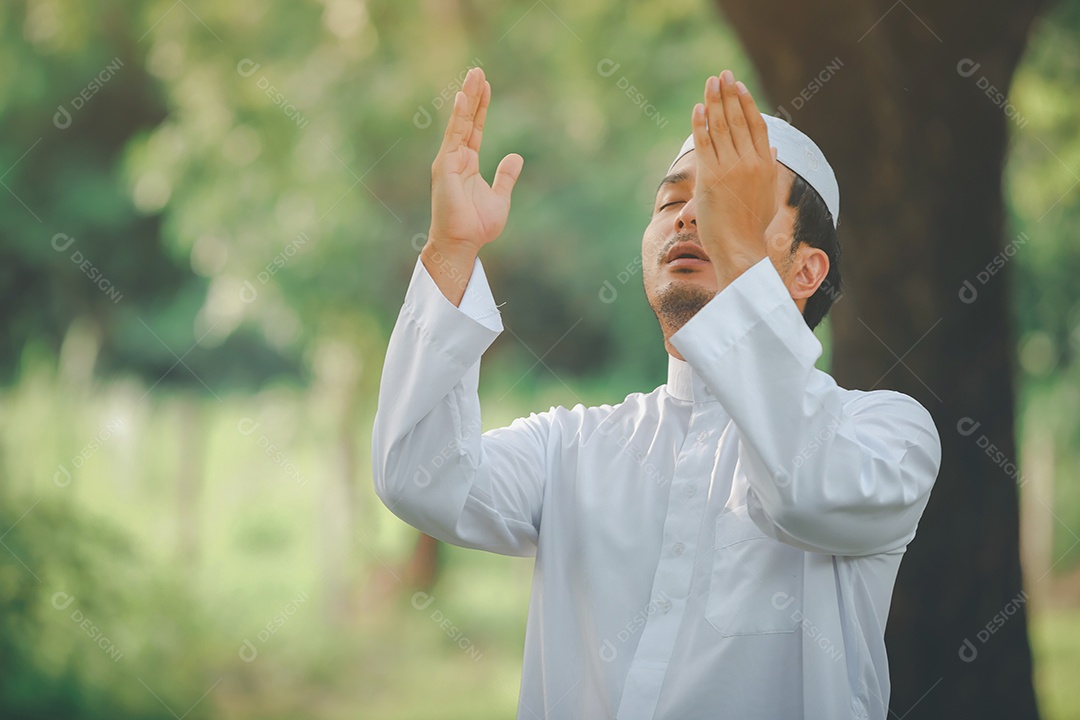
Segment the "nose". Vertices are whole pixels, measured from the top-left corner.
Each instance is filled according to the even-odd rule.
[[[692,196],[680,209],[675,218],[675,230],[678,232],[685,232],[688,227],[693,226],[696,230],[696,209],[695,200]]]

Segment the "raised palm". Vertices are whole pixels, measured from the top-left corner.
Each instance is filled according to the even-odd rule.
[[[456,95],[451,118],[448,124],[440,150],[432,166],[432,222],[429,235],[432,241],[476,250],[499,236],[507,222],[512,190],[523,165],[523,159],[517,154],[507,155],[500,163],[490,186],[479,173],[479,152],[491,91],[482,69],[473,68],[467,75],[461,91]]]

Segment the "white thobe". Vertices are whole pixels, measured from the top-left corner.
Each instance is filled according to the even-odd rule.
[[[443,296],[419,260],[387,350],[373,437],[374,484],[379,497],[400,519],[445,542],[504,554],[536,557],[526,633],[518,719],[763,720],[886,718],[889,688],[884,631],[897,570],[926,503],[940,463],[940,440],[930,414],[914,399],[894,391],[848,391],[813,366],[822,352],[769,259],[763,259],[718,294],[670,339],[685,361],[670,358],[667,383],[614,405],[555,407],[482,434],[477,386],[481,356],[503,327],[479,260],[458,308]]]

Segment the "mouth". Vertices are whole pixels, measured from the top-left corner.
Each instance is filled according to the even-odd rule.
[[[664,264],[674,269],[696,269],[711,265],[708,256],[699,244],[684,241],[678,243],[671,248],[664,258]]]

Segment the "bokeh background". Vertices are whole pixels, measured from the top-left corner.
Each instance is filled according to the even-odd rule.
[[[819,85],[801,102],[766,96],[746,50],[718,6],[708,0],[620,1],[163,0],[14,0],[0,5],[0,299],[0,718],[509,718],[516,709],[531,563],[436,545],[388,514],[372,492],[369,447],[383,352],[429,220],[429,171],[453,95],[470,66],[483,66],[494,88],[481,165],[488,177],[505,152],[526,158],[507,231],[484,255],[507,329],[486,357],[481,389],[485,428],[552,405],[609,402],[663,382],[667,360],[640,286],[639,244],[656,184],[688,130],[689,113],[708,74],[730,66],[770,110],[792,113],[808,101],[827,108],[830,79],[851,64],[806,70]],[[1070,0],[1047,8],[1033,25],[1001,113],[1011,109],[1003,190],[1012,251],[1002,258],[1001,282],[1009,286],[1018,456],[1015,475],[1024,510],[1025,616],[1042,716],[1056,720],[1080,717],[1080,490],[1075,482],[1080,456],[1080,303],[1078,297],[1080,198],[1080,3]],[[975,613],[967,630],[985,628],[994,619]],[[830,367],[830,325],[818,329]]]

